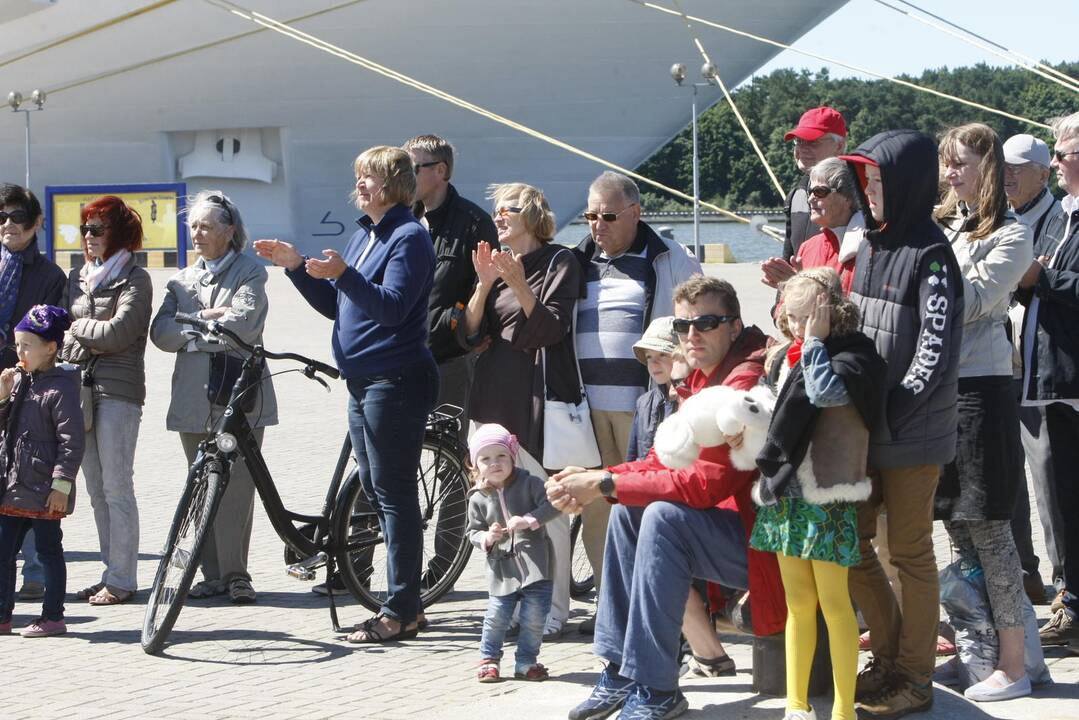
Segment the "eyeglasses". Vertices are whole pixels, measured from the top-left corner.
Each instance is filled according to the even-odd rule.
[[[1062,162],[1068,157],[1074,155],[1079,155],[1079,150],[1065,151],[1056,150],[1052,153],[1058,162]]]
[[[836,191],[834,188],[824,185],[820,185],[809,188],[809,192],[814,198],[823,199],[832,193]]]
[[[493,211],[492,216],[495,217],[503,218],[512,213],[516,214],[522,212],[522,208],[513,206],[500,206]]]
[[[815,140],[811,141],[796,137],[792,140],[795,147],[804,147],[815,148],[820,146],[824,140],[828,139],[826,135]]]
[[[428,162],[422,163],[417,163],[413,165],[414,173],[418,174],[422,168],[431,167],[441,163],[442,161],[432,161]]]
[[[684,318],[675,318],[672,324],[673,331],[680,335],[688,335],[691,326],[699,332],[707,332],[715,329],[721,325],[738,319],[738,316],[732,315],[723,315],[707,314],[688,319]]]
[[[79,226],[80,233],[84,236],[89,233],[93,237],[101,237],[110,226],[106,225],[91,225],[85,224]]]
[[[25,225],[29,219],[29,214],[25,211],[21,210],[17,210],[10,213],[2,211],[0,211],[0,225],[6,224],[9,219],[14,223],[20,225]]]
[[[596,211],[587,211],[583,213],[583,217],[590,222],[595,222],[600,219],[608,223],[612,223],[616,221],[620,215],[635,205],[637,203],[632,203],[616,213],[612,212],[605,212],[601,213]]]

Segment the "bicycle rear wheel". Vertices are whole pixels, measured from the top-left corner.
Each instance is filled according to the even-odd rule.
[[[469,481],[454,449],[432,433],[425,436],[418,471],[419,496],[422,525],[422,565],[421,608],[436,602],[451,589],[466,565],[471,552],[471,545],[467,536],[467,496]],[[345,586],[369,611],[378,612],[387,597],[386,574],[386,550],[377,517],[367,500],[357,476],[347,484],[345,504],[339,507],[334,520],[334,538],[338,541],[337,564]]]
[[[573,518],[571,526],[571,574],[570,593],[573,598],[580,599],[587,595],[594,587],[593,571],[585,552],[582,534],[582,516],[578,514]]]
[[[193,472],[180,499],[162,556],[160,560],[145,611],[141,639],[142,649],[149,654],[156,654],[163,648],[182,608],[199,563],[199,558],[208,531],[212,526],[226,483],[225,474],[219,459],[204,460]]]

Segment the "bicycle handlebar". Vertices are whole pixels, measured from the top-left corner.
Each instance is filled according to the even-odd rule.
[[[340,378],[340,372],[335,368],[319,361],[294,353],[279,353],[271,352],[261,347],[257,348],[243,340],[235,333],[215,320],[207,320],[192,314],[177,312],[174,317],[178,323],[195,327],[209,334],[227,337],[249,353],[258,353],[267,358],[279,360],[293,360],[304,364],[309,368],[335,379]]]

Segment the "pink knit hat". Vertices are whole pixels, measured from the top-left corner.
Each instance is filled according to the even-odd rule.
[[[469,451],[471,463],[475,466],[477,456],[482,449],[495,445],[503,446],[508,452],[516,465],[519,443],[516,437],[500,424],[490,423],[479,427],[469,440]]]

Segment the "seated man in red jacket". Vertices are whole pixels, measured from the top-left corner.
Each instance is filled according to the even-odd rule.
[[[703,449],[695,463],[681,471],[664,468],[652,450],[644,459],[594,471],[568,467],[548,482],[548,496],[559,509],[571,512],[595,500],[614,502],[608,530],[595,634],[595,653],[609,662],[588,699],[569,712],[570,720],[606,717],[624,703],[621,717],[667,719],[682,714],[689,704],[678,690],[678,650],[683,611],[693,578],[706,579],[733,588],[750,590],[754,631],[762,636],[784,630],[785,600],[774,556],[747,549],[747,539],[756,516],[749,492],[755,473],[736,470],[730,462],[728,445]],[[692,372],[682,388],[689,396],[710,385],[722,384],[745,391],[755,386],[762,374],[765,337],[756,327],[743,328],[737,295],[730,283],[698,274],[674,289],[675,329]]]

